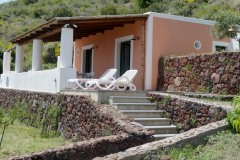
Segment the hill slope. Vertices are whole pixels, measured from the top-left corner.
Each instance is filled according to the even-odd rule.
[[[208,19],[214,19],[214,15],[220,10],[234,9],[235,10],[240,11],[240,1],[238,0],[168,0],[80,0],[17,0],[1,4],[0,5],[0,61],[4,50],[12,47],[12,44],[8,43],[8,40],[13,38],[40,24],[49,20],[54,17],[88,16],[95,15],[109,15],[121,14],[142,13],[151,11],[167,13],[192,17]],[[30,51],[30,49],[26,49],[25,53],[26,52]]]

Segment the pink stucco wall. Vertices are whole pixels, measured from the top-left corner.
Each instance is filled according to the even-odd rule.
[[[180,21],[154,17],[153,20],[153,41],[152,48],[153,46],[152,53],[152,89],[156,89],[157,83],[158,61],[161,56],[178,55],[184,55],[194,53],[208,53],[212,52],[212,41],[214,40],[211,34],[211,26],[202,24],[187,22]],[[197,40],[201,42],[201,49],[198,50],[194,48],[194,42]],[[229,40],[222,40],[226,42],[229,42]]]
[[[145,39],[144,41],[144,36],[145,20],[136,20],[134,24],[126,24],[122,27],[117,27],[112,30],[106,30],[103,34],[101,33],[77,40],[76,39],[75,44],[74,67],[79,71],[77,72],[81,72],[81,63],[82,47],[93,44],[95,46],[94,53],[94,60],[93,68],[94,76],[95,78],[99,78],[106,70],[110,68],[114,68],[115,43],[115,39],[118,38],[126,36],[133,35],[139,37],[139,40],[134,40],[133,43],[133,62],[132,69],[137,69],[138,73],[133,82],[137,87],[138,91],[143,89],[143,81],[142,77],[144,77],[144,71],[144,67],[143,69],[144,63],[143,59],[145,52],[144,45]],[[80,51],[80,54],[77,54],[78,51]]]
[[[212,43],[214,40],[211,34],[211,26],[203,24],[187,22],[180,21],[154,17],[153,22],[152,53],[152,90],[155,90],[157,85],[158,67],[158,61],[161,56],[178,55],[184,55],[194,53],[205,53],[212,52]],[[115,40],[118,38],[133,35],[136,37],[139,37],[139,40],[133,40],[133,62],[132,69],[137,69],[138,73],[134,80],[134,84],[136,85],[138,90],[144,89],[145,65],[145,48],[146,26],[145,20],[136,20],[134,24],[126,24],[122,27],[117,27],[112,30],[107,30],[103,33],[98,33],[98,34],[83,38],[75,41],[75,46],[74,67],[81,73],[81,65],[82,47],[93,44],[95,46],[94,53],[94,59],[93,72],[95,73],[94,77],[99,78],[106,70],[110,68],[114,68],[115,44]],[[196,40],[200,41],[202,47],[198,50],[194,48],[194,43]],[[223,42],[230,42],[226,38]]]

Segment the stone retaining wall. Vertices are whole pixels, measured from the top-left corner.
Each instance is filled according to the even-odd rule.
[[[212,122],[218,121],[224,119],[226,116],[226,110],[228,110],[232,107],[227,105],[223,106],[218,104],[214,104],[213,102],[209,103],[193,98],[189,98],[184,96],[175,95],[164,93],[158,93],[150,92],[149,94],[152,98],[152,100],[158,103],[158,109],[163,110],[164,112],[164,116],[170,118],[173,124],[176,125],[179,132],[184,132],[189,130],[190,129],[202,126]]]
[[[77,95],[72,95],[56,94],[24,91],[8,89],[0,89],[0,106],[7,109],[13,106],[18,103],[20,108],[23,102],[28,105],[27,110],[33,115],[37,113],[39,107],[45,108],[52,107],[60,107],[61,111],[61,114],[58,120],[60,125],[56,126],[61,130],[63,135],[68,139],[75,141],[89,140],[89,139],[113,135],[119,135],[126,134],[129,136],[122,136],[126,138],[125,141],[123,137],[121,141],[118,141],[119,138],[113,139],[113,144],[120,146],[122,145],[126,148],[146,143],[155,140],[152,136],[153,132],[147,130],[140,125],[137,125],[133,120],[126,116],[118,112],[113,108],[111,106],[98,104],[90,99],[89,97]],[[114,152],[123,150],[124,147],[117,147],[117,149],[113,147]],[[107,149],[100,153],[104,155],[108,154]],[[88,147],[88,152],[92,151],[92,147]],[[66,150],[66,156],[68,155],[70,150]]]
[[[134,146],[142,144],[141,140],[136,137],[127,134],[123,134],[121,135],[111,136],[94,139],[86,141],[79,142],[54,149],[52,149],[32,154],[33,155],[28,155],[17,157],[19,156],[12,157],[8,159],[10,160],[30,160],[28,159],[35,160],[90,160],[98,156],[104,156],[121,151],[123,151]]]
[[[166,58],[164,61],[164,85],[162,90],[167,91],[173,91],[196,92],[206,92],[222,94],[230,94],[234,95],[240,92],[240,52],[230,53],[224,52],[222,53],[206,54],[186,56],[171,58]],[[161,81],[159,78],[158,82],[161,83]]]
[[[206,137],[209,135],[214,134],[220,131],[225,130],[226,130],[228,126],[227,125],[224,119],[223,121],[214,122],[204,126],[198,128],[192,129],[186,132],[179,134],[176,135],[172,137],[166,138],[162,140],[149,143],[139,146],[127,149],[126,151],[113,154],[103,157],[97,157],[92,160],[157,160],[161,159],[159,152],[163,151],[164,149],[177,148],[181,148],[185,146],[186,144],[190,144],[194,147],[198,146],[199,145],[203,145],[207,143]]]

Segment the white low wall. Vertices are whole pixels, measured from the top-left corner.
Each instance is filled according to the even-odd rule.
[[[23,72],[21,73],[9,72],[2,74],[1,75],[1,87],[6,88],[18,89],[23,90],[27,90],[45,92],[55,92],[55,93],[66,88],[67,84],[67,80],[71,78],[76,78],[76,69],[72,68],[57,68],[55,69],[49,70],[35,71]]]

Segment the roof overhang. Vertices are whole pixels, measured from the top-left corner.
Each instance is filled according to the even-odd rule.
[[[33,39],[42,39],[44,43],[45,42],[51,42],[60,41],[61,33],[61,28],[66,24],[73,24],[77,26],[77,28],[74,28],[74,39],[80,39],[84,37],[88,37],[88,36],[97,34],[98,33],[103,33],[107,30],[111,30],[116,27],[122,27],[126,24],[136,23],[134,22],[139,19],[146,20],[149,15],[147,14],[135,14],[133,15],[126,15],[104,16],[98,16],[84,17],[86,16],[78,17],[59,17],[52,19],[49,21],[23,34],[10,40],[10,42],[20,44],[25,44],[29,43],[33,41]]]

